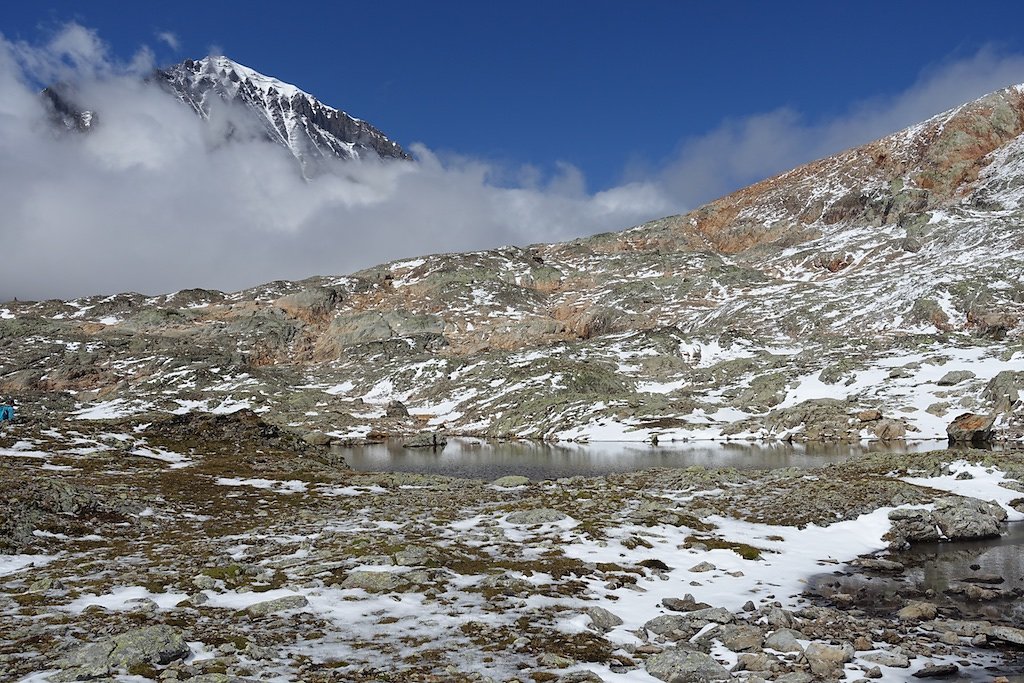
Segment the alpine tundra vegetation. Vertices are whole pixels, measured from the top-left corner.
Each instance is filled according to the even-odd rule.
[[[1023,563],[998,553],[1023,517],[1024,359],[1024,86],[1012,86],[868,144],[783,173],[682,215],[572,241],[402,260],[343,275],[274,282],[231,293],[201,289],[0,304],[0,396],[17,406],[16,418],[0,424],[0,681],[562,681],[819,681],[963,676],[960,680],[1021,680]],[[440,453],[448,440],[534,439],[582,450],[586,441],[883,443],[876,452],[811,469],[660,469],[549,481],[508,475],[492,482],[399,472],[354,472],[345,463],[345,448],[392,438]],[[239,105],[258,134],[287,147],[309,177],[327,157],[409,156],[372,126],[328,107],[308,94],[223,58],[209,58],[157,72],[167,91],[215,126],[210,103]],[[103,123],[103,112],[81,110],[68,89],[45,92],[55,121],[80,136]],[[935,439],[935,451],[905,455],[896,444]]]

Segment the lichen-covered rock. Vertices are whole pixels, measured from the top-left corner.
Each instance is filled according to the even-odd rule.
[[[408,448],[424,448],[443,449],[447,444],[447,437],[441,432],[422,432],[403,442],[403,447]]]
[[[877,420],[871,425],[871,429],[874,435],[879,439],[883,441],[901,439],[905,437],[907,431],[906,424],[898,420],[885,418]]]
[[[681,648],[669,648],[660,653],[654,655],[645,662],[645,668],[648,674],[667,683],[702,683],[710,681],[722,681],[732,679],[731,674],[720,664],[709,655],[702,652]]]
[[[890,542],[890,547],[904,547],[910,544],[943,540],[961,540],[987,538],[1000,535],[1000,524],[1006,519],[1006,512],[1001,506],[974,498],[959,496],[944,496],[934,501],[934,509],[930,511],[922,508],[900,508],[889,512],[889,518],[892,523],[886,537]]]
[[[527,485],[530,481],[528,477],[517,475],[506,475],[495,480],[491,483],[495,486],[506,488],[513,488]]]
[[[264,616],[293,609],[297,609],[305,607],[309,605],[308,599],[301,595],[293,595],[265,601],[251,605],[245,609],[245,612],[253,616]]]
[[[382,593],[394,591],[409,585],[408,581],[400,574],[388,571],[357,570],[349,573],[340,586],[344,589],[361,589],[373,593]]]
[[[385,407],[385,417],[402,418],[409,417],[409,413],[405,404],[398,400],[392,400],[387,403]]]
[[[169,626],[155,625],[131,630],[97,642],[87,644],[56,662],[65,671],[58,680],[87,680],[103,677],[116,670],[126,670],[142,664],[163,665],[187,657],[191,652],[181,633]]]
[[[1001,506],[974,498],[959,496],[945,496],[935,501],[933,515],[939,528],[945,537],[950,540],[961,540],[993,537],[1000,535],[1000,525],[1006,518],[1006,512]]]
[[[510,513],[505,520],[512,524],[523,525],[532,525],[558,522],[567,519],[567,515],[557,510],[549,508],[538,508]]]

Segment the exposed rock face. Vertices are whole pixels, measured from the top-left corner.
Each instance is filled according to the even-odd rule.
[[[230,121],[231,116],[239,116],[262,134],[263,138],[287,148],[299,162],[307,175],[315,174],[324,168],[324,161],[360,158],[411,159],[410,155],[370,124],[324,104],[315,97],[291,85],[266,76],[223,56],[188,61],[154,72],[152,79],[204,119],[215,117]],[[63,83],[43,90],[43,98],[55,123],[69,130],[87,131],[101,120],[93,109],[102,109],[102,104],[79,102],[72,87]],[[249,126],[230,122],[223,134],[223,144],[247,136]]]
[[[79,411],[99,402],[117,402],[120,414],[181,409],[179,400],[213,409],[228,399],[268,409],[265,420],[352,443],[418,428],[387,407],[393,400],[450,434],[555,439],[779,439],[814,442],[943,437],[941,426],[968,412],[998,419],[952,427],[950,439],[968,442],[1024,436],[1018,376],[1024,284],[1005,275],[1024,267],[1020,189],[1024,180],[1024,88],[1015,86],[950,111],[901,132],[753,185],[682,216],[665,217],[628,230],[563,243],[416,258],[368,268],[353,275],[271,283],[233,294],[191,289],[160,297],[127,294],[65,302],[11,302],[0,309],[0,390],[41,404],[20,412],[28,421],[49,413],[42,403]],[[252,100],[272,137],[289,116],[308,116],[303,94],[215,58],[172,69],[195,107]]]

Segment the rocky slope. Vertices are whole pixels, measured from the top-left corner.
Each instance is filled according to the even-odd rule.
[[[0,308],[0,390],[26,403],[25,416],[67,411],[82,419],[156,411],[256,409],[281,424],[343,440],[438,429],[485,436],[585,439],[787,438],[817,440],[944,438],[950,421],[967,411],[999,438],[1020,439],[1024,350],[1019,323],[1024,307],[1024,136],[1024,85],[989,95],[873,143],[812,163],[717,200],[689,214],[567,243],[433,256],[382,265],[349,276],[278,282],[236,293],[190,290],[154,297],[132,294],[61,301],[8,303]],[[185,70],[199,74],[209,67],[194,63]],[[410,416],[387,406],[401,400]]]
[[[378,157],[384,159],[411,159],[410,155],[371,124],[325,104],[295,86],[262,74],[223,56],[213,56],[198,60],[189,60],[155,72],[150,78],[208,122],[217,121],[208,127],[221,142],[255,137],[264,138],[288,149],[309,176],[321,171],[327,161]],[[94,124],[103,120],[103,104],[86,102],[72,85],[60,84],[43,90],[43,96],[55,124],[74,131],[86,131]]]
[[[953,540],[1004,533],[1001,518],[1023,519],[1024,462],[1019,454],[938,451],[909,459],[892,453],[868,456],[814,470],[650,470],[601,477],[537,481],[508,476],[491,483],[403,473],[357,473],[334,467],[246,412],[224,417],[196,415],[139,421],[65,423],[40,430],[18,422],[0,440],[0,680],[22,683],[93,680],[188,681],[199,683],[394,681],[505,683],[574,683],[736,680],[750,683],[855,680],[909,681],[921,676],[960,672],[970,680],[1003,681],[1020,671],[1019,646],[1023,643],[1019,552],[1006,565],[991,561],[978,541],[945,552],[965,554],[963,570],[932,561],[923,570],[897,549],[944,535]]]

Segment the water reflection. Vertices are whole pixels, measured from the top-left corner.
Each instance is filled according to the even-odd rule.
[[[877,613],[888,613],[902,606],[905,600],[918,598],[933,602],[953,617],[971,619],[982,619],[1024,626],[1024,606],[1019,599],[1024,590],[1024,522],[1009,524],[1005,534],[999,538],[965,542],[921,544],[906,550],[892,553],[885,558],[902,563],[907,570],[895,576],[870,572],[838,573],[815,576],[809,583],[810,592],[826,597],[842,594],[853,597],[858,607]],[[971,585],[993,592],[985,597],[976,590],[973,596],[967,589]]]
[[[723,442],[672,443],[655,446],[643,443],[601,442],[587,444],[522,442],[494,442],[475,439],[451,439],[444,450],[402,448],[402,440],[389,440],[381,444],[339,449],[340,453],[354,469],[362,471],[395,471],[439,474],[449,476],[490,480],[507,474],[519,474],[536,480],[576,476],[593,476],[658,467],[731,467],[747,469],[794,467],[809,468],[844,460],[857,455],[872,452],[915,453],[946,447],[944,441],[901,442],[856,444],[820,444],[806,445],[779,443]]]

